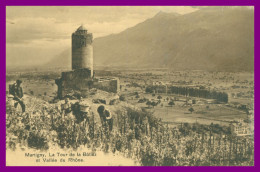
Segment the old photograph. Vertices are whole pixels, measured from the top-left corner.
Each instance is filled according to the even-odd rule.
[[[6,6],[6,166],[12,166],[254,166],[254,6],[249,6]]]

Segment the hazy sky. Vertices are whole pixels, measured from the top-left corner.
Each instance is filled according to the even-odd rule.
[[[71,35],[82,23],[87,27],[89,32],[93,33],[94,38],[104,36],[115,33],[118,33],[143,21],[154,16],[160,11],[167,12],[175,12],[181,14],[189,13],[195,11],[195,8],[186,6],[165,6],[161,7],[155,6],[150,7],[146,6],[142,7],[138,6],[130,7],[126,6],[102,7],[54,7],[50,6],[45,7],[21,6],[13,7],[11,6],[6,9],[7,47],[7,66],[16,66],[20,65],[24,66],[29,65],[35,65],[42,64],[47,62],[56,55],[60,54],[65,49],[70,48],[71,40]]]

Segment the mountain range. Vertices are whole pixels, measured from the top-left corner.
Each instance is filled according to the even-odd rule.
[[[160,12],[153,17],[142,22],[117,34],[110,35],[94,39],[93,45],[94,49],[94,66],[140,68],[168,68],[174,70],[199,70],[222,71],[254,71],[254,10],[247,8],[220,8],[206,8],[188,14],[182,15],[174,13],[170,13]],[[59,66],[61,61],[63,66],[70,66],[71,62],[71,50],[67,49],[47,64],[49,66]]]

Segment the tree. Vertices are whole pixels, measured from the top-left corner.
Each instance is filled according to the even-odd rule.
[[[151,105],[153,106],[153,109],[155,105],[156,107],[157,103],[153,101],[152,103],[151,101]]]
[[[160,95],[156,98],[160,100],[161,98],[162,100],[162,95],[161,97]]]
[[[143,99],[139,99],[138,102],[139,103],[143,103],[147,100],[144,98]]]
[[[188,109],[191,113],[195,110],[191,107],[191,108]]]
[[[145,90],[146,93],[152,93],[153,91],[153,87],[149,86],[147,86]]]
[[[121,101],[125,101],[126,100],[125,96],[121,95],[120,94],[119,100]]]
[[[147,101],[146,106],[147,104],[149,108],[151,105],[151,101]]]
[[[171,107],[176,104],[174,102],[174,101],[171,101],[167,104],[170,105]]]

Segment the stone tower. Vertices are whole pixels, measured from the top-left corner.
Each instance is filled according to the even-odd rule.
[[[72,68],[73,70],[80,69],[88,69],[90,72],[90,76],[92,79],[93,75],[93,48],[92,44],[93,38],[92,33],[88,33],[86,28],[82,25],[72,34]]]
[[[93,88],[98,89],[109,92],[116,93],[120,91],[119,78],[99,78],[93,76],[93,53],[92,40],[93,42],[92,34],[87,32],[87,30],[84,26],[80,26],[72,35],[72,71],[67,71],[62,73],[60,78],[55,79],[55,83],[56,83],[58,87],[57,94],[57,98],[62,99],[67,95],[74,96],[80,94],[81,96],[85,96],[89,94],[89,90]]]

